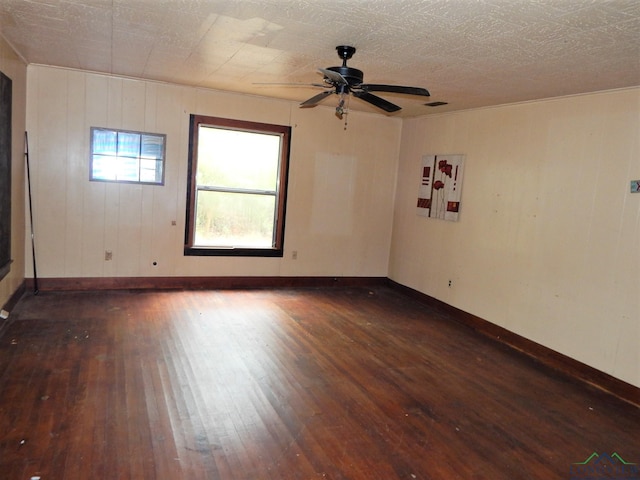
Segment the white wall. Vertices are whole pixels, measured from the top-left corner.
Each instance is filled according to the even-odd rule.
[[[0,307],[4,305],[23,283],[25,276],[25,169],[24,141],[26,106],[26,64],[18,57],[10,46],[0,37],[0,70],[12,80],[12,163],[11,196],[11,254],[13,262],[10,271],[0,282]]]
[[[299,109],[296,103],[34,65],[28,68],[28,101],[27,122],[31,144],[38,271],[39,277],[234,276],[386,276],[391,235],[395,181],[401,129],[401,120],[368,114],[350,114],[347,132],[331,108]],[[189,116],[193,113],[292,126],[292,135],[284,258],[183,257]],[[150,186],[89,182],[89,131],[91,126],[127,129],[167,134],[167,160],[164,186]],[[105,261],[105,250],[113,251],[113,261]],[[292,250],[298,251],[298,260],[292,260]],[[27,272],[32,271],[27,257]]]
[[[635,385],[640,387],[640,194],[630,194],[630,180],[640,179],[640,88],[426,117],[404,121],[403,127],[389,274],[390,278]],[[466,154],[466,160],[460,219],[456,224],[415,215],[422,154]]]

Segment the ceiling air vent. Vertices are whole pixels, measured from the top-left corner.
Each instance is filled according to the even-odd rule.
[[[432,102],[426,103],[424,105],[431,107],[434,107],[446,105],[448,104],[448,102],[436,101]]]

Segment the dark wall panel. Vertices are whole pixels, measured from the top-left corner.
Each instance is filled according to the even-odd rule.
[[[10,78],[0,72],[0,279],[4,277],[10,270],[11,258],[11,121],[12,99],[12,82]]]

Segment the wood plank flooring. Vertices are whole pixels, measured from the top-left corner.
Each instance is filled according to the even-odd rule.
[[[567,479],[593,453],[621,456],[626,462],[640,465],[640,408],[565,377],[452,321],[447,315],[387,288],[368,288],[141,292],[76,292],[25,294],[12,313],[13,322],[0,339],[0,479],[20,480],[38,476],[43,480],[80,479],[254,480],[315,479],[383,480],[406,479]]]

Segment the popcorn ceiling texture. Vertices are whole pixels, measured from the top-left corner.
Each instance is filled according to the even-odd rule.
[[[319,92],[317,87],[266,85],[256,83],[318,83],[322,79],[316,68],[341,64],[334,47],[343,44],[354,45],[358,50],[348,65],[364,71],[366,83],[382,83],[426,87],[431,91],[431,101],[446,101],[450,104],[436,108],[424,107],[422,98],[388,94],[380,95],[404,107],[399,116],[411,116],[634,86],[640,84],[640,1],[618,0],[587,2],[583,0],[374,0],[346,2],[333,0],[188,1],[168,0],[3,0],[0,4],[0,33],[28,63],[50,65],[302,101]],[[352,100],[349,108],[381,113],[363,101]]]

